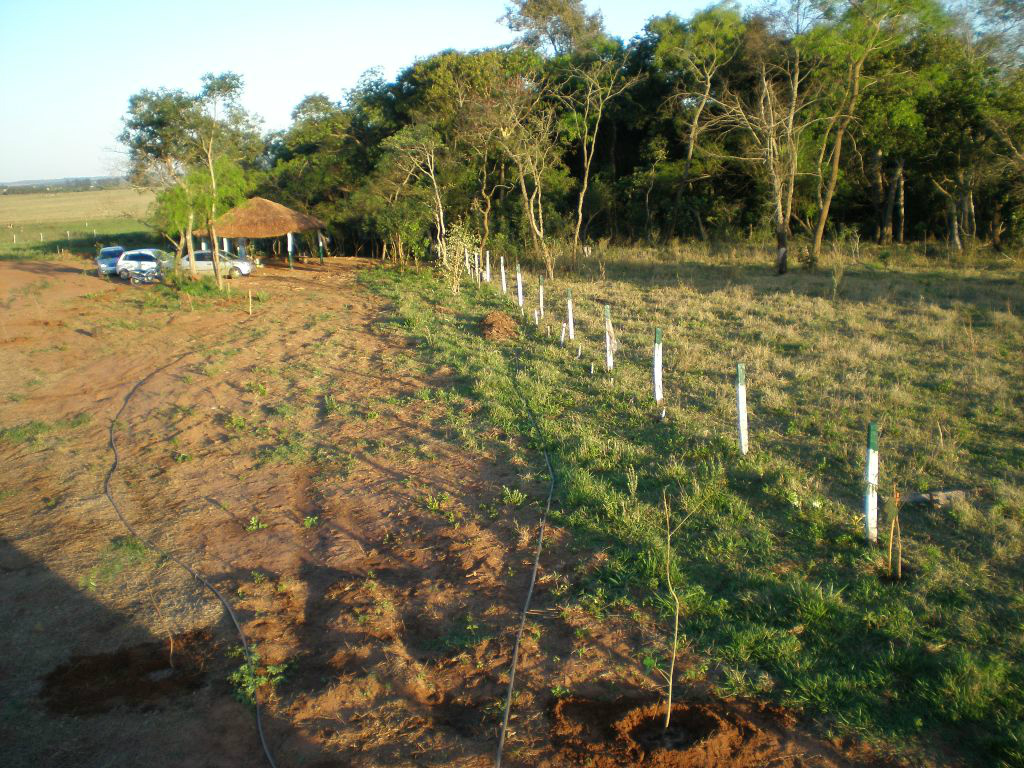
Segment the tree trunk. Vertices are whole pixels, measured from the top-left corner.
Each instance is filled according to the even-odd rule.
[[[950,195],[947,199],[947,213],[948,243],[950,247],[955,249],[958,253],[961,252],[963,247],[960,235],[960,223],[955,199]]]
[[[886,195],[881,231],[881,243],[890,245],[893,241],[893,227],[894,211],[896,203],[897,190],[903,170],[903,158],[898,159],[890,178]],[[881,175],[880,168],[879,175]]]
[[[835,142],[830,170],[815,230],[810,262],[812,266],[817,264],[820,256],[824,232],[828,219],[830,207],[838,181],[842,145],[848,120],[842,119],[837,126]]]
[[[777,274],[781,275],[786,273],[788,269],[788,233],[784,226],[777,226],[776,231],[777,247],[776,266]]]
[[[195,281],[199,279],[196,266],[194,244],[192,233],[194,226],[194,213],[190,209],[188,220],[188,229],[186,243],[187,250],[189,257],[189,266],[190,278]]]
[[[186,237],[183,229],[179,229],[179,237],[176,248],[173,268],[174,272],[180,272],[182,254],[184,250]]]
[[[898,214],[899,224],[897,232],[897,241],[899,245],[904,245],[905,223],[905,194],[904,190],[905,178],[904,168],[905,164],[904,158],[900,158],[897,163],[898,167],[898,190],[897,194],[898,202]]]
[[[890,184],[890,193],[886,196],[885,184],[883,174],[883,154],[881,149],[875,149],[872,165],[872,176],[874,196],[873,203],[874,210],[873,233],[872,239],[877,243],[881,243],[885,241],[887,227],[891,222],[891,208],[885,204],[893,199],[892,188]]]

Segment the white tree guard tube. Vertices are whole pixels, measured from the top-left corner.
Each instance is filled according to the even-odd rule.
[[[736,368],[737,374],[736,381],[737,403],[737,418],[739,445],[741,454],[746,455],[749,449],[748,440],[748,431],[745,376],[745,367],[743,363],[738,363]]]
[[[560,344],[561,347],[564,347],[565,345],[567,326],[565,322],[563,322],[561,327]]]
[[[491,270],[490,253],[488,249],[485,255],[486,259],[485,264],[485,282],[490,283],[491,281]]]
[[[517,291],[518,305],[522,312],[524,307],[523,290],[522,278],[519,264],[517,262],[516,267],[516,273]]]
[[[612,371],[614,367],[614,351],[615,341],[609,305],[605,305],[604,309],[605,317],[606,364],[606,371]]]
[[[653,394],[656,405],[661,405],[664,399],[663,390],[663,373],[662,369],[663,361],[663,336],[661,328],[656,328],[653,353]]]
[[[470,265],[468,250],[464,249],[465,266],[467,275],[471,275],[472,271]]]
[[[570,341],[575,340],[574,319],[574,309],[571,288],[569,288],[567,294],[567,314],[568,336]]]
[[[539,281],[539,314],[540,318],[544,318],[544,277],[542,274]]]
[[[868,428],[865,470],[864,519],[866,540],[872,544],[877,543],[877,490],[879,470],[878,437],[876,422],[870,422]]]
[[[507,287],[505,266],[503,254],[500,258],[500,268],[501,286],[502,294],[507,295]]]

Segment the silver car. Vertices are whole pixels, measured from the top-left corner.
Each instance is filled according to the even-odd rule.
[[[253,268],[253,264],[248,258],[221,251],[219,256],[222,273],[231,278],[236,278],[243,275],[248,276]],[[196,272],[201,274],[205,273],[213,274],[214,270],[212,251],[206,250],[195,251]],[[182,254],[182,269],[189,269],[189,254]]]
[[[133,272],[163,271],[170,261],[170,255],[160,249],[152,248],[145,248],[126,251],[118,258],[114,270],[121,279],[128,280]]]
[[[103,276],[111,275],[116,273],[116,265],[119,258],[126,250],[123,246],[109,246],[101,248],[96,260],[98,275]]]

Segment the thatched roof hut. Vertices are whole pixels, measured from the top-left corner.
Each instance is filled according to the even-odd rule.
[[[324,223],[312,216],[295,211],[285,206],[261,197],[253,197],[219,216],[213,223],[213,227],[218,237],[251,239],[281,237],[287,234],[324,228]],[[196,234],[207,235],[206,230],[196,230]]]

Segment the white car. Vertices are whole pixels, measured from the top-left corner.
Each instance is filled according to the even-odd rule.
[[[150,248],[125,251],[117,260],[114,271],[122,280],[128,280],[132,272],[162,271],[170,259],[169,254],[159,249]]]
[[[247,258],[220,251],[219,255],[222,273],[231,279],[250,274],[253,268],[252,262]],[[197,273],[206,273],[213,274],[214,270],[212,251],[206,250],[195,251],[196,267]],[[182,269],[189,270],[189,254],[182,254]]]

